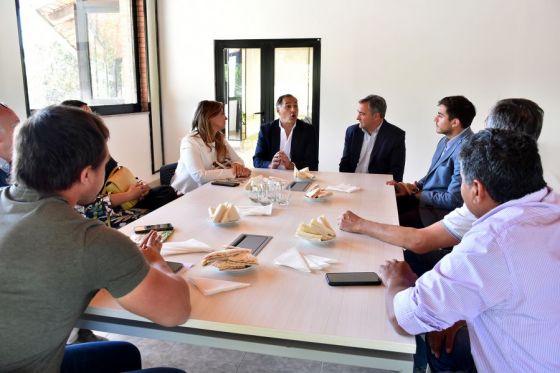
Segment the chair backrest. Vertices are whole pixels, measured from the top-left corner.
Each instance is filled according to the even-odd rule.
[[[178,163],[177,162],[165,165],[160,168],[160,184],[163,185],[169,186],[171,182],[171,180],[174,175]]]

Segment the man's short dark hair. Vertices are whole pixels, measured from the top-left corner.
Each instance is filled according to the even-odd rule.
[[[381,117],[381,118],[385,118],[386,111],[387,107],[385,99],[383,97],[376,95],[369,95],[364,98],[360,100],[359,101],[360,104],[365,103],[367,103],[369,108],[370,114],[379,113]]]
[[[72,100],[66,100],[61,103],[61,105],[68,106],[76,107],[78,108],[82,108],[83,106],[87,106],[88,104],[82,101],[78,100],[70,99]]]
[[[278,108],[283,105],[283,103],[284,99],[290,97],[296,100],[297,102],[297,98],[291,94],[285,94],[280,96],[279,96],[276,102],[276,108]]]
[[[463,145],[460,154],[463,182],[469,185],[476,179],[484,185],[492,199],[498,203],[502,203],[520,198],[530,193],[536,192],[546,186],[543,176],[543,170],[536,141],[531,137],[523,133],[500,129],[485,129],[473,135]]]
[[[441,99],[438,103],[438,105],[445,105],[449,119],[449,120],[458,119],[460,121],[462,128],[469,128],[476,114],[476,110],[474,105],[467,98],[463,96],[449,96]]]
[[[537,104],[531,100],[520,98],[509,98],[498,101],[491,110],[487,118],[486,123],[487,128],[497,128],[521,132],[527,134],[537,140],[540,135],[542,129],[544,112],[542,108]]]
[[[61,105],[48,107],[37,111],[21,125],[16,130],[14,145],[13,175],[16,183],[23,184],[42,193],[52,193],[65,190],[78,180],[83,169],[89,166],[96,168],[102,165],[107,155],[106,143],[110,133],[99,116],[75,108]]]

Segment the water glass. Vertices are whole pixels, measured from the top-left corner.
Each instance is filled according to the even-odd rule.
[[[278,186],[276,194],[276,201],[279,206],[287,206],[289,203],[291,190],[290,187],[290,183],[289,183],[285,181],[280,181],[279,183],[278,181]]]

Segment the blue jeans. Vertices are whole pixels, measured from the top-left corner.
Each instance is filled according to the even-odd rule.
[[[103,372],[107,373],[130,372],[173,373],[186,373],[182,370],[171,368],[153,368],[141,370],[141,356],[139,350],[132,344],[128,342],[118,341],[108,341],[104,342],[95,342],[70,345],[66,346],[63,361],[61,367],[61,373],[88,373]]]

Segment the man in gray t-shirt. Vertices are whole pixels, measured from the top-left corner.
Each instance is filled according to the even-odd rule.
[[[0,314],[0,331],[5,343],[0,343],[0,371],[58,372],[63,358],[66,339],[82,313],[98,290],[105,289],[126,309],[163,325],[172,326],[185,322],[190,312],[190,305],[188,285],[182,278],[173,274],[159,253],[161,245],[154,234],[139,249],[129,238],[97,221],[87,220],[74,211],[73,205],[87,203],[94,199],[104,180],[104,167],[108,157],[106,142],[109,132],[99,117],[73,108],[49,107],[36,113],[17,129],[14,145],[13,175],[16,185],[0,190]]]

